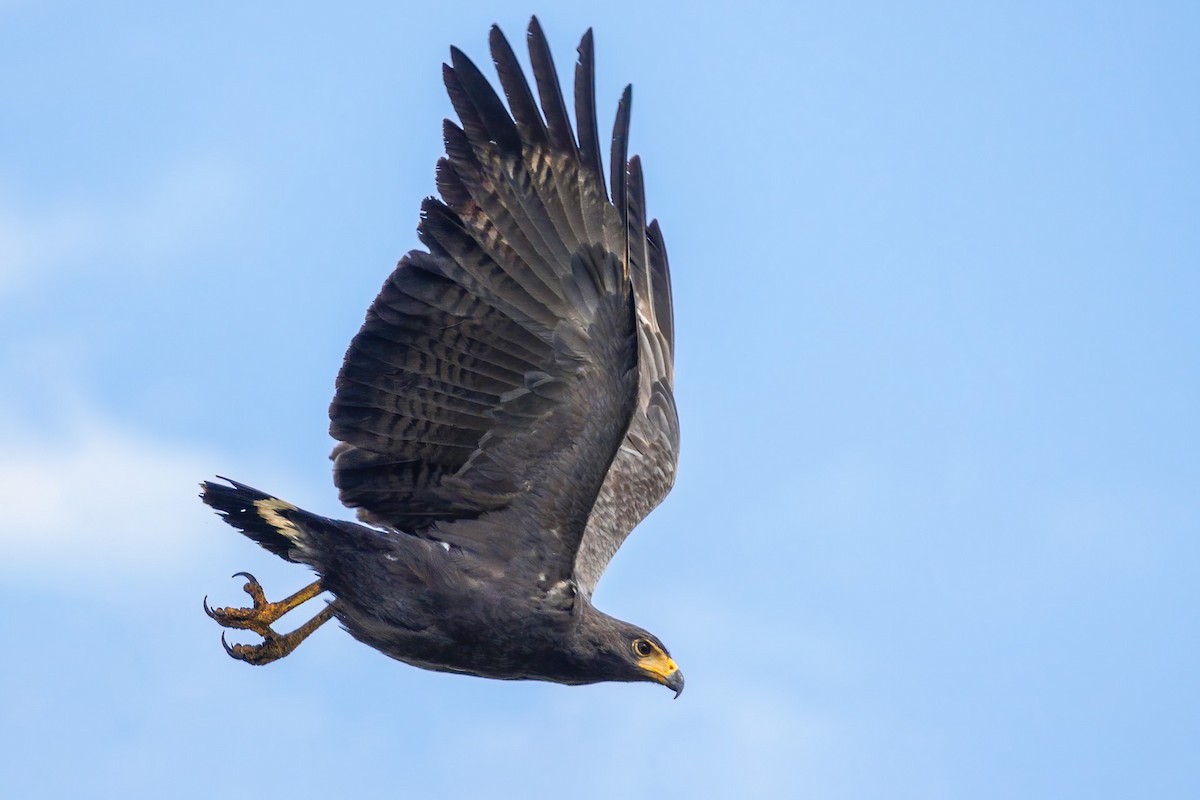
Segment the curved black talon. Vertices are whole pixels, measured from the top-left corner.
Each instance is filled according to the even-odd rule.
[[[207,602],[207,594],[203,600],[203,607],[206,614],[208,616],[212,619],[216,620],[218,618],[214,612],[209,606]]]
[[[267,644],[273,639],[267,638],[262,645],[230,645],[226,640],[223,631],[220,640],[225,650],[230,657],[253,665],[262,665],[276,659],[272,657],[261,657],[268,652]]]
[[[261,585],[253,575],[247,572],[237,572],[231,577],[235,578],[241,577],[247,580],[243,587],[243,591],[251,597],[255,608],[267,603],[264,592]]]
[[[236,578],[241,577],[247,581],[242,587],[244,592],[252,598],[252,610],[260,614],[264,612],[268,607],[275,605],[271,603],[266,599],[265,592],[262,586],[253,575],[247,572],[237,572],[231,577]]]
[[[221,639],[224,648],[228,655],[233,658],[255,666],[265,665],[281,658],[289,653],[305,637],[292,634],[286,637],[280,637],[272,632],[264,636],[264,640],[261,644],[253,645],[236,644],[231,646],[225,639],[223,631]]]

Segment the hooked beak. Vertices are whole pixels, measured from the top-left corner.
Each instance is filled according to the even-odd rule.
[[[675,692],[674,699],[677,699],[682,692],[685,684],[684,677],[682,671],[677,668],[665,676],[662,681],[664,685]]]
[[[684,687],[684,678],[675,661],[664,652],[660,651],[642,660],[641,668],[647,678],[668,687],[674,691],[677,699]]]

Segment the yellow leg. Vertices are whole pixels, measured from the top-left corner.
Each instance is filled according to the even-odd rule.
[[[222,633],[222,643],[230,656],[253,664],[265,664],[288,655],[309,635],[333,616],[332,606],[328,606],[297,630],[281,637],[270,626],[288,612],[320,594],[324,590],[320,580],[315,581],[282,601],[268,602],[260,584],[251,574],[242,572],[234,574],[248,579],[243,589],[252,598],[252,607],[229,607],[209,608],[206,597],[203,605],[207,615],[223,627],[250,630],[262,636],[265,641],[259,645],[228,645]]]

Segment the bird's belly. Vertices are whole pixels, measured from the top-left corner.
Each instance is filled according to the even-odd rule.
[[[557,666],[562,648],[557,645],[562,635],[563,621],[561,613],[553,615],[530,613],[528,606],[493,601],[482,606],[472,603],[440,618],[422,620],[422,625],[414,625],[412,620],[386,620],[374,615],[366,619],[353,614],[340,615],[351,635],[390,657],[413,666],[435,671],[459,673],[497,679],[514,680],[526,679],[559,680]]]

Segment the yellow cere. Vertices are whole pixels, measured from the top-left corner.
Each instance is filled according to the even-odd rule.
[[[672,674],[679,670],[676,662],[659,649],[655,648],[653,654],[640,658],[640,666],[647,671],[665,681]]]

